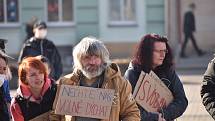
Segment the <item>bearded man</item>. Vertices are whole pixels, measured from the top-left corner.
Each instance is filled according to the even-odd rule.
[[[59,85],[66,85],[81,86],[95,88],[110,89],[114,90],[114,96],[109,117],[109,119],[101,119],[86,117],[76,116],[72,116],[71,121],[122,121],[120,120],[127,121],[140,121],[140,114],[137,106],[132,96],[131,92],[132,88],[129,82],[122,77],[119,67],[115,63],[111,63],[109,57],[109,53],[107,49],[103,43],[99,40],[93,37],[84,37],[75,47],[73,51],[74,67],[74,71],[70,74],[65,76],[59,80]],[[56,116],[50,120],[59,120]]]

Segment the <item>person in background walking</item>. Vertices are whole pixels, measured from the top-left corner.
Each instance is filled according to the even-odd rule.
[[[184,38],[185,38],[183,42],[181,51],[180,56],[180,57],[185,58],[187,57],[185,53],[186,46],[188,42],[188,41],[190,38],[193,45],[195,50],[199,56],[201,56],[205,54],[206,53],[202,51],[198,46],[196,40],[194,36],[194,32],[196,31],[196,25],[195,21],[194,10],[196,9],[196,5],[193,3],[192,2],[189,6],[189,11],[186,12],[184,16],[184,26],[183,30],[184,34]]]
[[[54,80],[58,80],[61,74],[62,74],[63,68],[61,60],[61,57],[54,43],[46,38],[47,34],[47,26],[45,22],[42,22],[40,21],[35,24],[34,25],[34,37],[32,37],[25,42],[19,56],[18,62],[20,63],[24,57],[35,56],[42,55],[46,57],[47,57],[50,62],[51,68],[51,76]]]
[[[147,34],[142,38],[141,38],[140,42],[137,46],[137,49],[133,58],[128,68],[125,73],[124,77],[128,80],[129,80],[132,86],[133,92],[139,77],[141,71],[148,73],[152,70],[168,88],[171,91],[174,98],[172,102],[166,107],[164,107],[158,110],[158,112],[147,112],[143,107],[139,106],[140,111],[141,115],[141,121],[172,121],[182,115],[185,111],[188,104],[188,101],[186,97],[182,83],[177,75],[173,66],[173,57],[167,38],[159,35],[157,34]]]

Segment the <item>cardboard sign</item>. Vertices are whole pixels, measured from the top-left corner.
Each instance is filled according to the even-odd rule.
[[[142,71],[141,72],[141,73],[137,82],[135,88],[133,92],[133,97],[136,97],[137,92],[138,92],[141,85],[144,77],[145,77],[146,73]]]
[[[109,89],[93,88],[80,86],[62,85],[61,85],[58,98],[56,105],[55,113],[65,115],[77,116],[84,117],[88,117],[102,119],[108,119],[109,117],[112,104],[114,95],[114,91],[113,89]]]
[[[28,121],[49,121],[49,115],[50,111],[45,113],[44,113]]]
[[[172,94],[170,90],[168,88],[160,79],[153,71],[150,71],[149,76],[153,78],[156,82],[161,82],[159,83],[162,88],[164,88],[164,91],[165,89],[168,93],[169,91],[169,95],[170,93],[172,97]]]
[[[171,91],[167,88],[165,84],[160,80],[154,72],[149,74],[144,74],[146,73],[142,72],[141,73],[138,80],[137,84],[140,84],[135,86],[135,89],[138,90],[136,94],[134,95],[135,97],[135,99],[139,105],[143,107],[146,111],[151,112],[157,112],[160,108],[165,107],[170,103],[172,102],[173,98]],[[137,88],[139,89],[136,89]]]

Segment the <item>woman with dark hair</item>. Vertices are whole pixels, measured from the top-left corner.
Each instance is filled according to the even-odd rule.
[[[141,38],[140,42],[137,46],[137,50],[134,56],[134,57],[130,63],[128,68],[125,73],[124,77],[129,80],[132,86],[134,92],[134,90],[135,86],[138,80],[141,71],[148,73],[152,70],[161,80],[168,88],[171,91],[174,98],[173,100],[168,106],[164,107],[156,112],[148,112],[143,108],[139,106],[139,107],[141,114],[141,121],[171,121],[182,115],[186,109],[186,108],[188,104],[187,98],[186,98],[183,86],[179,78],[174,69],[173,64],[173,57],[170,46],[169,46],[167,42],[168,42],[167,38],[156,34],[148,34]]]

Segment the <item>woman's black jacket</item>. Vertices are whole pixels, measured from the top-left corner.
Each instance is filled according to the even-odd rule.
[[[155,73],[164,83],[169,89],[171,91],[174,98],[172,102],[166,107],[159,111],[161,113],[163,113],[163,115],[166,120],[167,121],[171,121],[177,118],[182,115],[185,111],[188,104],[188,101],[185,94],[183,86],[178,76],[174,70],[172,69],[167,70],[169,71],[157,70],[153,70]],[[134,89],[140,74],[142,70],[137,66],[134,66],[131,62],[128,68],[125,73],[124,77],[128,80],[129,80],[132,86],[133,91]],[[141,121],[158,121],[158,114],[152,112],[148,112],[143,108],[139,106],[140,111],[141,115]]]

